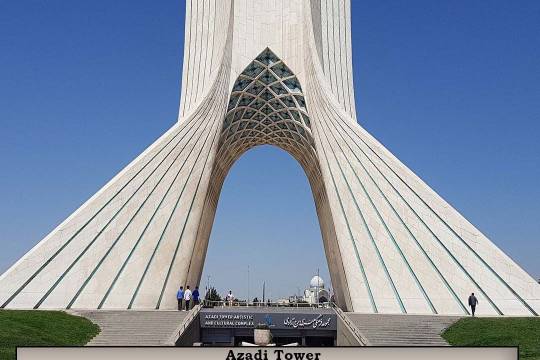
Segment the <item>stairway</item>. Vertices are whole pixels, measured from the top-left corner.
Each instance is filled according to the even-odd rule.
[[[132,310],[120,311],[98,310],[93,311],[79,310],[77,311],[71,311],[72,314],[85,317],[95,323],[101,328],[101,332],[88,343],[87,346],[154,346],[167,345],[168,340],[179,331],[183,321],[190,312],[184,311],[138,311]]]
[[[443,331],[460,318],[460,316],[416,315],[371,314],[349,313],[344,314],[350,319],[360,332],[368,341],[370,346],[448,346],[448,344],[440,335]]]

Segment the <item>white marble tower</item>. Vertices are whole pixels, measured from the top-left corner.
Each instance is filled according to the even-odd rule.
[[[347,0],[187,0],[182,96],[177,123],[0,277],[0,304],[1,308],[171,309],[176,307],[175,293],[179,285],[199,283],[221,187],[230,167],[246,150],[261,144],[271,144],[285,150],[301,164],[311,185],[337,303],[348,311],[379,313],[467,314],[467,296],[473,291],[480,300],[478,314],[537,316],[540,311],[540,286],[532,278],[357,123],[352,78],[350,4]]]

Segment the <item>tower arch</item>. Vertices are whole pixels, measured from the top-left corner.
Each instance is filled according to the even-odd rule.
[[[540,285],[525,271],[356,122],[352,78],[350,2],[290,0],[194,0],[187,3],[181,103],[178,122],[11,267],[0,278],[0,308],[176,309],[175,293],[179,285],[199,283],[209,238],[223,180],[236,159],[253,146],[268,144],[283,148],[301,164],[312,190],[337,301],[345,310],[370,313],[467,314],[467,296],[474,291],[482,305],[479,315],[502,315],[537,316],[540,312]]]
[[[201,277],[209,239],[219,199],[225,178],[234,164],[244,153],[257,146],[270,145],[282,149],[294,158],[301,166],[310,184],[320,225],[326,257],[334,285],[336,301],[346,308],[346,300],[350,296],[345,285],[345,275],[340,259],[339,250],[336,246],[336,235],[328,200],[316,151],[309,113],[302,87],[297,77],[290,69],[270,48],[266,48],[248,65],[235,81],[230,94],[217,148],[215,161],[210,178],[210,183],[196,242],[197,246],[190,261],[187,283],[199,283]]]

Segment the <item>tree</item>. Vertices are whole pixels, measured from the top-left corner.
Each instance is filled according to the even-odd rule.
[[[211,301],[215,301],[217,302],[222,301],[222,298],[214,287],[211,287],[207,292],[205,298],[205,300]]]

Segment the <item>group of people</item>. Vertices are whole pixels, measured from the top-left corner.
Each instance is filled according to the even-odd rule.
[[[200,301],[199,289],[197,285],[193,291],[190,290],[190,286],[187,284],[185,291],[183,286],[180,287],[177,293],[178,309],[180,311],[186,311],[190,310],[190,306],[192,301],[194,306],[198,305]]]
[[[192,302],[194,306],[198,305],[200,302],[200,295],[198,286],[197,285],[193,291],[190,290],[190,286],[187,284],[185,291],[183,286],[180,287],[177,293],[178,309],[179,311],[190,310]],[[475,316],[475,312],[478,301],[473,292],[468,299],[468,304],[471,308],[472,312],[472,316]],[[235,298],[231,290],[225,297],[225,304],[232,307]],[[254,303],[258,303],[258,299],[254,298]]]

